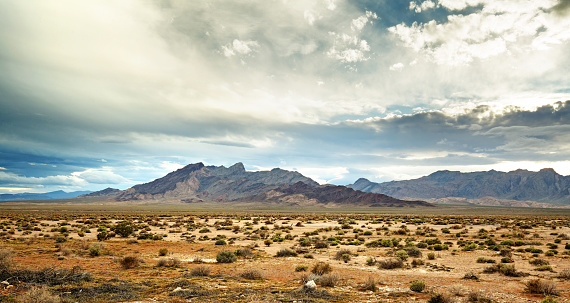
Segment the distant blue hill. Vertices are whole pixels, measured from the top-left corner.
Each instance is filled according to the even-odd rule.
[[[34,200],[38,200],[61,199],[68,199],[91,193],[91,191],[83,191],[67,192],[61,190],[52,192],[44,193],[29,193],[7,194],[0,194],[0,201],[13,201]]]

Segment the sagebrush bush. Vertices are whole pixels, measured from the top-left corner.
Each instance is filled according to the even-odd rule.
[[[177,267],[181,265],[181,261],[177,258],[172,257],[170,258],[162,258],[157,261],[157,267]]]
[[[262,274],[259,270],[253,269],[248,269],[240,273],[240,277],[251,280],[258,280],[263,279],[263,275]]]
[[[318,275],[323,275],[332,272],[332,268],[329,263],[323,262],[322,261],[315,264],[312,269],[311,272]]]
[[[415,280],[411,283],[410,288],[410,290],[416,292],[422,292],[426,287],[426,285],[424,281],[419,280]]]
[[[125,256],[120,262],[123,268],[128,269],[134,268],[139,266],[140,265],[140,261],[138,257],[134,256]]]
[[[439,293],[441,294],[433,294],[427,302],[430,303],[453,303],[456,301],[448,294],[443,294]]]
[[[219,263],[232,263],[236,261],[237,259],[236,255],[231,251],[229,251],[225,250],[227,251],[222,251],[217,254],[216,257],[216,261]]]
[[[568,280],[570,280],[570,270],[566,269],[564,270],[562,270],[557,277],[561,279]]]
[[[435,258],[435,253],[431,252],[430,251],[427,255],[428,259],[430,260],[434,260]]]
[[[92,245],[89,249],[89,252],[90,256],[91,256],[96,257],[94,256],[99,256],[103,253],[103,249],[101,245],[97,244],[94,244],[96,245]]]
[[[292,257],[299,255],[294,250],[287,248],[283,248],[276,253],[276,257],[285,257],[294,256]]]
[[[343,256],[348,254],[349,258],[352,254],[350,250],[348,249],[339,249],[341,250],[337,251],[334,257],[335,260],[343,260]]]
[[[391,269],[400,268],[404,267],[404,263],[402,259],[398,258],[387,258],[389,259],[385,259],[378,262],[379,266],[379,268],[384,269]]]
[[[559,293],[556,289],[556,285],[552,282],[539,279],[534,279],[527,282],[526,281],[526,286],[525,291],[532,294],[539,294],[547,296],[548,295],[558,295]]]
[[[330,274],[325,274],[320,277],[318,281],[321,286],[329,287],[333,287],[336,286],[340,279],[341,278],[337,275],[333,274],[328,273]]]
[[[241,249],[237,249],[235,252],[235,255],[239,257],[246,258],[250,258],[254,257],[254,255],[250,248],[242,248]]]
[[[467,296],[467,301],[470,302],[490,303],[493,301],[489,298],[487,296],[484,292],[480,291],[476,292],[470,292]]]
[[[168,253],[168,249],[166,248],[161,248],[159,251],[159,256],[166,256]]]
[[[9,249],[4,249],[0,250],[0,271],[13,269],[12,268],[14,267],[13,256],[13,251]]]
[[[208,266],[202,265],[198,265],[190,270],[190,276],[198,277],[207,276],[210,274],[211,270]]]
[[[371,291],[375,292],[376,291],[376,287],[377,281],[373,277],[369,276],[367,280],[361,285],[360,289],[364,291]]]

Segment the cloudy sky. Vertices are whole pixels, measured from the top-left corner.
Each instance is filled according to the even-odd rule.
[[[242,161],[249,170],[280,168],[299,171],[321,183],[350,184],[362,176],[374,181],[415,178],[442,169],[468,171],[554,168],[559,174],[570,175],[570,17],[570,0],[458,0],[368,1],[316,0],[208,1],[0,0],[0,193],[95,190],[111,187],[122,189],[151,180],[192,162],[226,166]]]

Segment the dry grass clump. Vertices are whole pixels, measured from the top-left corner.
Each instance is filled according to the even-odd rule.
[[[276,257],[288,257],[292,256],[294,257],[298,255],[294,250],[287,248],[283,248],[276,253]]]
[[[189,275],[193,277],[200,277],[209,276],[209,275],[211,271],[210,267],[203,265],[199,265],[191,269]]]
[[[340,281],[340,277],[338,275],[332,274],[324,274],[318,279],[318,283],[322,286],[327,287],[332,287],[336,286],[339,281]]]
[[[240,277],[251,280],[259,280],[263,279],[263,275],[262,274],[259,270],[253,269],[248,269],[240,273]]]
[[[121,266],[125,269],[129,269],[134,268],[140,266],[140,261],[138,257],[134,256],[125,256],[120,262]]]
[[[158,253],[160,257],[161,256],[166,256],[168,253],[168,249],[166,248],[161,248]]]
[[[464,279],[479,280],[479,277],[475,274],[473,272],[469,272],[465,274],[463,278]]]
[[[526,281],[526,286],[525,291],[532,294],[539,294],[547,296],[556,295],[560,294],[559,293],[556,289],[556,285],[552,282],[538,279],[534,279],[527,282]]]
[[[562,270],[557,277],[561,279],[568,280],[570,280],[570,270],[568,269],[564,269],[566,270]]]
[[[410,290],[416,292],[422,292],[426,287],[426,285],[424,281],[418,280],[414,280],[410,286]]]
[[[429,300],[426,302],[431,303],[455,303],[455,302],[454,298],[450,295],[445,293],[439,293],[431,296]]]
[[[350,250],[348,249],[342,249],[338,251],[337,251],[334,257],[334,260],[342,260],[346,263],[347,262],[351,259],[352,254]]]
[[[371,291],[375,292],[377,288],[376,286],[377,282],[373,277],[369,276],[367,280],[362,284],[360,285],[359,289],[363,291]]]
[[[329,263],[323,262],[322,261],[317,263],[313,266],[313,267],[311,271],[313,273],[321,276],[329,273],[332,272],[332,268]]]
[[[238,249],[235,251],[235,255],[238,257],[247,258],[252,258],[255,256],[251,249],[247,248],[240,248],[242,249]]]
[[[380,270],[381,269],[391,269],[400,268],[404,267],[404,263],[402,259],[398,258],[388,258],[390,259],[385,259],[378,262]]]
[[[503,275],[513,277],[520,277],[527,276],[528,274],[518,271],[516,271],[514,264],[511,265],[503,263],[501,263],[486,268],[482,271],[485,273],[497,273],[497,272]]]
[[[181,263],[180,259],[172,257],[170,258],[162,258],[158,260],[156,266],[159,267],[177,267],[181,265]]]
[[[487,303],[491,303],[492,301],[485,293],[481,291],[476,291],[478,292],[470,292],[467,296],[467,301],[470,302],[476,302]]]
[[[51,294],[46,288],[42,287],[32,287],[29,291],[17,297],[18,302],[27,303],[58,303],[62,302],[59,296]]]

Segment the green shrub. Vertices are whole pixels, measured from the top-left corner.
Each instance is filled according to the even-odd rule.
[[[215,245],[223,245],[221,246],[227,245],[226,241],[221,239],[219,241],[218,239],[215,243]]]
[[[113,229],[114,232],[124,238],[128,237],[135,232],[135,228],[132,222],[127,221],[123,221],[116,224]]]
[[[308,266],[303,264],[299,264],[301,265],[297,265],[295,269],[296,272],[306,271],[308,270]]]
[[[168,249],[166,248],[162,248],[160,249],[159,250],[159,256],[166,256],[168,253]]]
[[[219,263],[232,263],[236,261],[237,259],[236,255],[231,251],[226,251],[228,250],[224,251],[220,251],[216,256],[216,261]]]
[[[409,256],[405,250],[400,250],[395,253],[396,257],[397,257],[404,261],[407,260],[407,259]]]
[[[431,252],[430,251],[427,255],[428,259],[430,260],[434,260],[435,258],[435,253]]]
[[[96,257],[94,256],[99,256],[103,253],[103,249],[102,249],[101,245],[95,244],[96,245],[92,245],[89,249],[89,252],[90,256],[91,256]]]
[[[416,292],[422,292],[426,287],[425,281],[415,280],[411,283],[410,288],[410,290]]]

